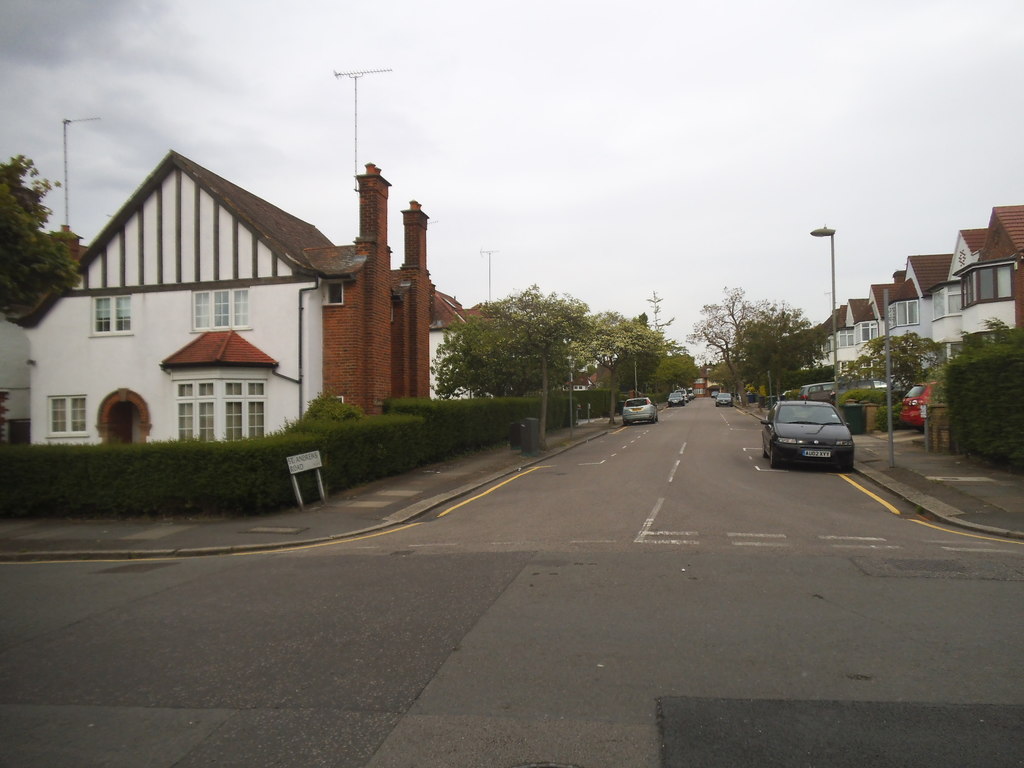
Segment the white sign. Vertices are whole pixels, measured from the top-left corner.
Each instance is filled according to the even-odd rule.
[[[307,470],[318,469],[322,467],[320,452],[317,451],[287,457],[287,461],[290,473],[293,475]]]

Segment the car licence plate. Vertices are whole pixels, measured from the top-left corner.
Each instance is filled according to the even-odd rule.
[[[801,454],[805,457],[816,458],[831,458],[831,451],[829,450],[804,449]]]
[[[629,412],[638,413],[643,411],[643,407],[635,407],[628,409],[631,411]]]

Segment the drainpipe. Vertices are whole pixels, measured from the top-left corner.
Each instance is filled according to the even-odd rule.
[[[303,414],[305,404],[303,394],[304,372],[304,298],[304,294],[319,289],[320,285],[320,277],[319,274],[315,276],[315,284],[311,287],[299,290],[298,307],[298,389],[299,396],[298,415],[300,419]]]

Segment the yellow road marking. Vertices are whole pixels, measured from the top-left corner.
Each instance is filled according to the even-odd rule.
[[[892,513],[897,516],[901,514],[895,507],[854,481],[844,474],[840,474],[839,477],[849,483],[886,508]]]
[[[964,531],[949,529],[926,521],[914,519],[913,522],[947,533],[962,536],[989,541],[1014,544],[1019,545],[1024,545],[1024,541],[1008,538],[987,536],[978,534],[968,533]]]
[[[463,501],[445,510],[437,515],[437,519],[443,517],[449,513],[469,503],[485,496],[503,486],[515,480],[541,468],[547,468],[547,465],[539,465],[523,471],[492,487],[486,491]]]
[[[422,524],[418,522],[414,522],[397,527],[349,538],[340,538],[315,543],[263,550],[258,550],[247,552],[232,552],[223,554],[233,556],[242,556],[262,554],[274,554],[284,552],[292,552],[332,545],[351,543],[394,533],[412,528]]]

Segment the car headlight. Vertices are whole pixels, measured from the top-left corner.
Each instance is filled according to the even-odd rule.
[[[783,444],[796,444],[799,442],[797,438],[783,437],[778,437],[776,442]]]
[[[835,443],[836,446],[853,446],[854,442],[851,440],[836,440]]]

